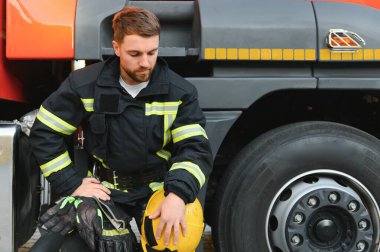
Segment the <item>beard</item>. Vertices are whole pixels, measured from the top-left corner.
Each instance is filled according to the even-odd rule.
[[[152,74],[153,69],[149,68],[143,69],[140,68],[140,69],[133,71],[132,71],[128,69],[124,69],[125,72],[133,81],[138,82],[144,82],[149,80]]]

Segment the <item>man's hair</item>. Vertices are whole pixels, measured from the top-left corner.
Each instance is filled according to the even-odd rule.
[[[135,34],[144,37],[149,37],[161,34],[160,33],[160,26],[159,21],[155,14],[143,8],[134,6],[128,6],[114,15],[112,25],[114,32],[114,40],[117,42],[122,42],[125,35],[131,35]]]

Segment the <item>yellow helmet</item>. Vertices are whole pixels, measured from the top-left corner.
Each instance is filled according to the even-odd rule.
[[[185,216],[187,232],[187,236],[185,238],[181,231],[180,233],[178,243],[174,246],[173,239],[173,232],[171,235],[169,245],[166,246],[164,242],[164,237],[162,236],[160,240],[156,240],[155,235],[160,218],[153,219],[149,219],[149,215],[153,214],[163,201],[165,198],[163,189],[157,191],[153,194],[148,202],[143,218],[143,221],[141,229],[142,234],[141,237],[141,244],[144,252],[159,251],[193,252],[197,247],[201,239],[204,228],[202,207],[198,199],[197,199],[192,203],[186,205],[185,210]]]

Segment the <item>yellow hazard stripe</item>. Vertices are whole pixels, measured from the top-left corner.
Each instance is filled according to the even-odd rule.
[[[204,53],[204,60],[242,60],[285,61],[315,61],[317,58],[315,49],[306,49],[276,48],[205,48]],[[376,49],[360,49],[356,52],[334,52],[330,49],[319,49],[320,60],[325,61],[365,61],[380,60],[380,49],[374,48]]]
[[[94,100],[93,98],[89,98],[87,99],[81,98],[81,100],[86,111],[89,112],[93,112],[94,110]]]
[[[173,164],[169,171],[171,171],[179,169],[183,169],[187,171],[193,175],[198,181],[201,187],[204,185],[205,181],[205,176],[199,166],[191,162],[185,161],[184,162],[180,162],[176,163]]]
[[[190,125],[182,126],[172,130],[173,143],[176,143],[185,139],[196,136],[202,136],[207,139],[208,139],[207,135],[204,129],[198,124],[192,124]]]
[[[47,110],[41,105],[40,109],[37,115],[38,120],[40,121],[47,126],[57,132],[59,132],[67,135],[71,135],[76,129],[76,127],[75,127],[61,119],[57,116]]]
[[[329,49],[321,49],[320,52],[320,60],[325,61],[365,61],[380,60],[380,49],[360,49],[359,48],[357,52],[334,52]]]
[[[65,168],[66,167],[72,162],[69,156],[68,151],[64,152],[64,153],[50,161],[40,166],[42,172],[45,177],[49,176],[50,174],[58,171]]]
[[[289,60],[294,61],[301,60],[312,61],[316,60],[316,49],[301,49],[279,48],[205,48],[204,53],[204,59],[209,60],[280,60],[278,61]]]

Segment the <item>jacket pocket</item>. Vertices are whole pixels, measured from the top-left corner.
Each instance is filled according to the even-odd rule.
[[[105,161],[107,157],[107,139],[108,137],[106,121],[106,115],[101,113],[95,113],[93,114],[92,114],[88,121],[89,125],[89,130],[87,138],[88,141],[91,154]]]

